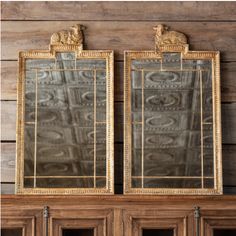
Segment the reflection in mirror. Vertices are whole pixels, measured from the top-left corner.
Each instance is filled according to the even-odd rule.
[[[62,232],[62,236],[94,236],[94,229],[63,229]]]
[[[25,148],[24,177],[24,187],[27,188],[95,188],[104,188],[106,185],[106,78],[106,61],[102,59],[101,60],[85,59],[75,59],[75,53],[68,52],[56,53],[56,59],[47,60],[31,59],[26,60],[25,103]]]
[[[132,138],[133,153],[132,164],[132,187],[137,188],[212,188],[214,187],[213,147],[212,101],[211,64],[209,60],[185,60],[181,64],[181,58],[180,53],[165,53],[163,61],[157,60],[132,60],[131,68],[132,94]]]
[[[236,229],[214,229],[214,231],[213,236],[235,236],[236,234]]]
[[[20,228],[16,228],[12,229],[14,228],[10,229],[11,228],[7,229],[2,228],[1,231],[1,236],[22,236],[23,234],[22,229]]]
[[[172,236],[174,235],[174,231],[171,229],[143,229],[142,232],[142,236]]]

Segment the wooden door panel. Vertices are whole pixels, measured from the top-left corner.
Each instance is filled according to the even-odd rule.
[[[113,211],[109,209],[108,210],[100,209],[101,210],[87,209],[65,210],[51,209],[49,218],[50,226],[49,225],[50,231],[50,236],[63,236],[63,229],[94,229],[94,236],[113,236]]]
[[[22,236],[36,236],[43,235],[42,231],[43,229],[43,214],[41,209],[22,209],[18,207],[15,207],[15,209],[8,209],[4,207],[2,209],[1,228],[4,229],[22,229]]]
[[[201,214],[201,236],[214,236],[214,230],[219,229],[235,229],[236,231],[236,211],[234,210],[215,210],[213,211],[202,211]]]
[[[185,211],[166,211],[150,210],[145,209],[145,210],[123,210],[124,232],[124,236],[142,236],[142,229],[173,229],[173,236],[186,236],[189,229],[187,228],[188,222],[192,221],[191,212]]]

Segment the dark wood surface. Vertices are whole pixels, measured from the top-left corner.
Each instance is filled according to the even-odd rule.
[[[123,50],[141,49],[154,49],[154,40],[152,27],[158,23],[166,24],[175,30],[182,31],[188,36],[191,50],[219,50],[221,54],[221,75],[222,109],[223,155],[224,183],[224,193],[236,194],[236,81],[235,77],[236,69],[236,2],[230,2],[103,2],[2,2],[2,70],[1,79],[2,91],[1,95],[2,105],[2,153],[1,157],[2,169],[2,193],[14,193],[15,141],[16,101],[17,59],[18,51],[29,49],[47,49],[51,34],[59,30],[66,29],[73,24],[79,22],[87,26],[85,33],[85,49],[115,49],[115,153],[116,193],[122,193],[123,129]]]

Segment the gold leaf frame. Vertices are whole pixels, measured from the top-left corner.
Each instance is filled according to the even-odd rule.
[[[64,31],[62,32],[68,36],[65,40],[55,40],[55,36],[57,37],[60,32],[52,34],[51,42],[49,46],[49,50],[32,50],[19,52],[19,76],[17,84],[17,115],[16,148],[16,177],[15,192],[18,194],[54,194],[52,195],[60,194],[64,195],[71,194],[105,195],[114,194],[114,120],[114,90],[113,85],[114,77],[113,73],[114,67],[114,52],[111,50],[83,50],[83,43],[82,32],[83,26],[79,25],[71,26],[71,29],[75,28],[79,28],[79,35],[70,40],[71,31]],[[104,59],[106,63],[106,136],[106,188],[38,188],[24,188],[24,134],[25,99],[25,81],[26,59],[56,59],[56,52],[75,52],[76,59]]]
[[[220,53],[217,51],[190,51],[186,36],[184,34],[174,31],[168,31],[168,28],[162,25],[159,25],[153,28],[156,32],[155,39],[155,51],[125,51],[124,58],[125,63],[124,68],[124,136],[124,194],[128,194],[167,195],[217,195],[223,193],[222,168],[222,153],[221,134],[222,136],[221,127],[221,108],[220,104],[221,100],[220,93]],[[212,82],[213,116],[213,132],[214,174],[214,188],[136,188],[132,188],[131,184],[132,156],[132,142],[131,98],[131,61],[134,59],[162,59],[162,52],[180,52],[182,59],[207,59],[212,61]]]

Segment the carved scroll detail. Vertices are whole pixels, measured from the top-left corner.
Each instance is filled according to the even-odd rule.
[[[155,35],[155,46],[157,50],[164,46],[179,45],[183,45],[181,46],[187,45],[187,37],[182,33],[175,31],[169,31],[169,29],[167,26],[160,24],[154,27],[153,28],[156,34]]]
[[[51,41],[50,44],[53,45],[72,45],[81,46],[82,48],[83,40],[83,32],[81,31],[85,28],[82,25],[78,24],[71,26],[70,29],[72,30],[65,30],[54,33],[53,34],[51,37]]]

